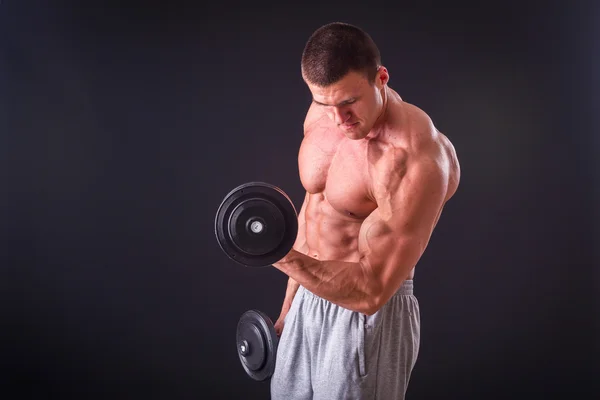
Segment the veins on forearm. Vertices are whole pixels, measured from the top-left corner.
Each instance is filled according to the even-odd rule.
[[[285,260],[275,265],[310,291],[321,297],[347,308],[362,310],[366,306],[370,297],[369,292],[369,280],[364,266],[359,263],[340,261],[320,261],[299,253],[293,253]]]

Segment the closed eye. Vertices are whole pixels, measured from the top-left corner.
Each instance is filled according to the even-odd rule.
[[[336,105],[333,105],[322,103],[314,99],[313,100],[314,103],[321,106],[330,107],[332,106],[337,107],[341,107],[355,103],[357,100],[357,98],[350,98],[352,99],[348,99],[341,102]]]

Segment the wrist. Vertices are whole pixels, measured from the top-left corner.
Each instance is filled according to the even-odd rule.
[[[294,276],[289,273],[294,273],[312,266],[312,264],[318,261],[296,250],[292,249],[286,255],[273,265],[291,277]]]
[[[294,259],[295,254],[299,253],[294,249],[292,249],[276,263],[280,264],[279,263],[283,264],[287,264],[291,263]]]

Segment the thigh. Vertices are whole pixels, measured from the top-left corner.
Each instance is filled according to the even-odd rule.
[[[420,345],[420,316],[418,303],[415,296],[403,295],[392,299],[387,308],[381,309],[382,313],[379,317],[378,325],[370,323],[367,333],[369,346],[367,350],[368,364],[367,369],[371,369],[376,375],[374,382],[376,388],[377,398],[385,399],[389,398],[398,399],[403,399],[405,395],[411,375],[417,359]]]
[[[276,400],[312,400],[312,387],[310,378],[311,374],[310,365],[310,352],[305,339],[304,330],[304,317],[301,312],[302,294],[298,292],[285,319],[284,326],[278,345],[275,368],[270,384],[271,395],[271,399]]]
[[[414,296],[396,296],[374,315],[368,316],[358,313],[346,314],[350,317],[338,319],[334,326],[330,327],[326,335],[327,343],[324,347],[322,338],[319,361],[322,366],[321,380],[315,388],[314,399],[357,399],[361,400],[376,399],[404,399],[411,373],[417,358],[420,340],[420,317],[418,303]]]
[[[347,311],[337,314],[335,318],[330,319],[331,324],[325,324],[318,339],[319,349],[316,359],[317,372],[314,381],[314,400],[349,399],[365,399],[372,398],[372,394],[367,393],[370,389],[366,377],[365,329],[364,324],[367,316],[354,312]]]

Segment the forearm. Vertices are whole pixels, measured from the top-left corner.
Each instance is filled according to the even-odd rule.
[[[273,265],[296,282],[318,296],[347,309],[367,314],[375,313],[381,291],[377,289],[377,281],[370,276],[363,265],[358,263],[339,261],[320,261],[294,250],[292,250],[287,256]]]
[[[308,250],[305,227],[305,211],[308,199],[308,194],[306,194],[298,216],[298,233],[294,244],[293,249],[301,253],[307,254]],[[289,310],[300,285],[298,282],[291,277],[289,277],[281,311],[281,315],[285,315]]]

